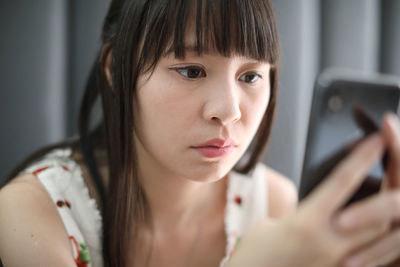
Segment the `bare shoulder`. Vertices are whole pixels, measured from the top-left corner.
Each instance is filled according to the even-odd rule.
[[[269,167],[264,165],[266,183],[267,187],[268,195],[268,211],[269,217],[275,218],[279,218],[291,213],[296,209],[298,200],[297,188],[291,180],[285,176]]]
[[[67,233],[55,207],[50,197],[45,189],[33,174],[24,174],[14,179],[0,190],[0,256],[5,266],[75,266],[71,247]]]

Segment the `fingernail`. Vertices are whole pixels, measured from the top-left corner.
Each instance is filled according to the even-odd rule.
[[[395,138],[400,138],[400,124],[398,120],[398,117],[393,113],[388,113],[387,118],[388,116],[388,122],[391,132],[397,137]]]

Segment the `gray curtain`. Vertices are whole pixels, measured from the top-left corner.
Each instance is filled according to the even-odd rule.
[[[76,122],[78,109],[88,71],[99,48],[100,30],[109,0],[36,0],[1,0],[0,5],[0,28],[1,32],[0,53],[0,148],[0,180],[15,164],[29,153],[46,144],[58,141],[76,132]],[[400,16],[400,0],[271,0],[276,12],[282,44],[282,58],[278,108],[273,134],[264,161],[298,183],[304,148],[313,83],[316,76],[321,70],[331,66],[353,68],[366,71],[377,71],[400,75]]]
[[[0,30],[1,34],[0,51],[0,119],[1,123],[0,140],[0,181],[13,166],[33,151],[45,145],[59,141],[75,133],[78,109],[88,71],[100,46],[100,33],[102,22],[110,0],[39,0],[35,1],[27,0],[0,0]]]

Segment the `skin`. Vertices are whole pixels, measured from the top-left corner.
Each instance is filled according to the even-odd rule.
[[[0,257],[5,267],[50,266],[71,267],[76,266],[73,257],[73,253],[67,233],[57,211],[56,207],[47,192],[39,181],[32,175],[23,175],[18,177],[0,190]]]
[[[151,77],[143,76],[138,83],[137,133],[135,137],[138,153],[140,178],[151,205],[156,229],[186,229],[188,225],[197,225],[199,209],[213,205],[225,186],[224,178],[244,153],[256,131],[268,105],[270,91],[269,84],[269,64],[237,56],[227,58],[216,54],[199,57],[194,53],[189,53],[184,60],[179,60],[171,55],[160,60]],[[226,139],[231,137],[237,144],[232,153],[218,158],[206,158],[197,151],[193,147],[214,138]],[[197,72],[189,78],[188,71]],[[249,82],[241,81],[249,77],[253,79]]]

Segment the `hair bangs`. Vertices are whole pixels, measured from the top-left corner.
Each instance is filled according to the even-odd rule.
[[[161,57],[173,53],[178,58],[184,58],[188,50],[195,52],[199,55],[211,53],[218,53],[224,56],[228,57],[234,54],[267,62],[273,65],[279,60],[279,40],[272,9],[268,1],[260,0],[172,0],[168,1],[162,1],[148,11],[147,17],[152,18],[151,22],[147,23],[142,37],[142,45],[140,53],[141,65],[146,67],[142,68],[145,72],[153,69]]]

